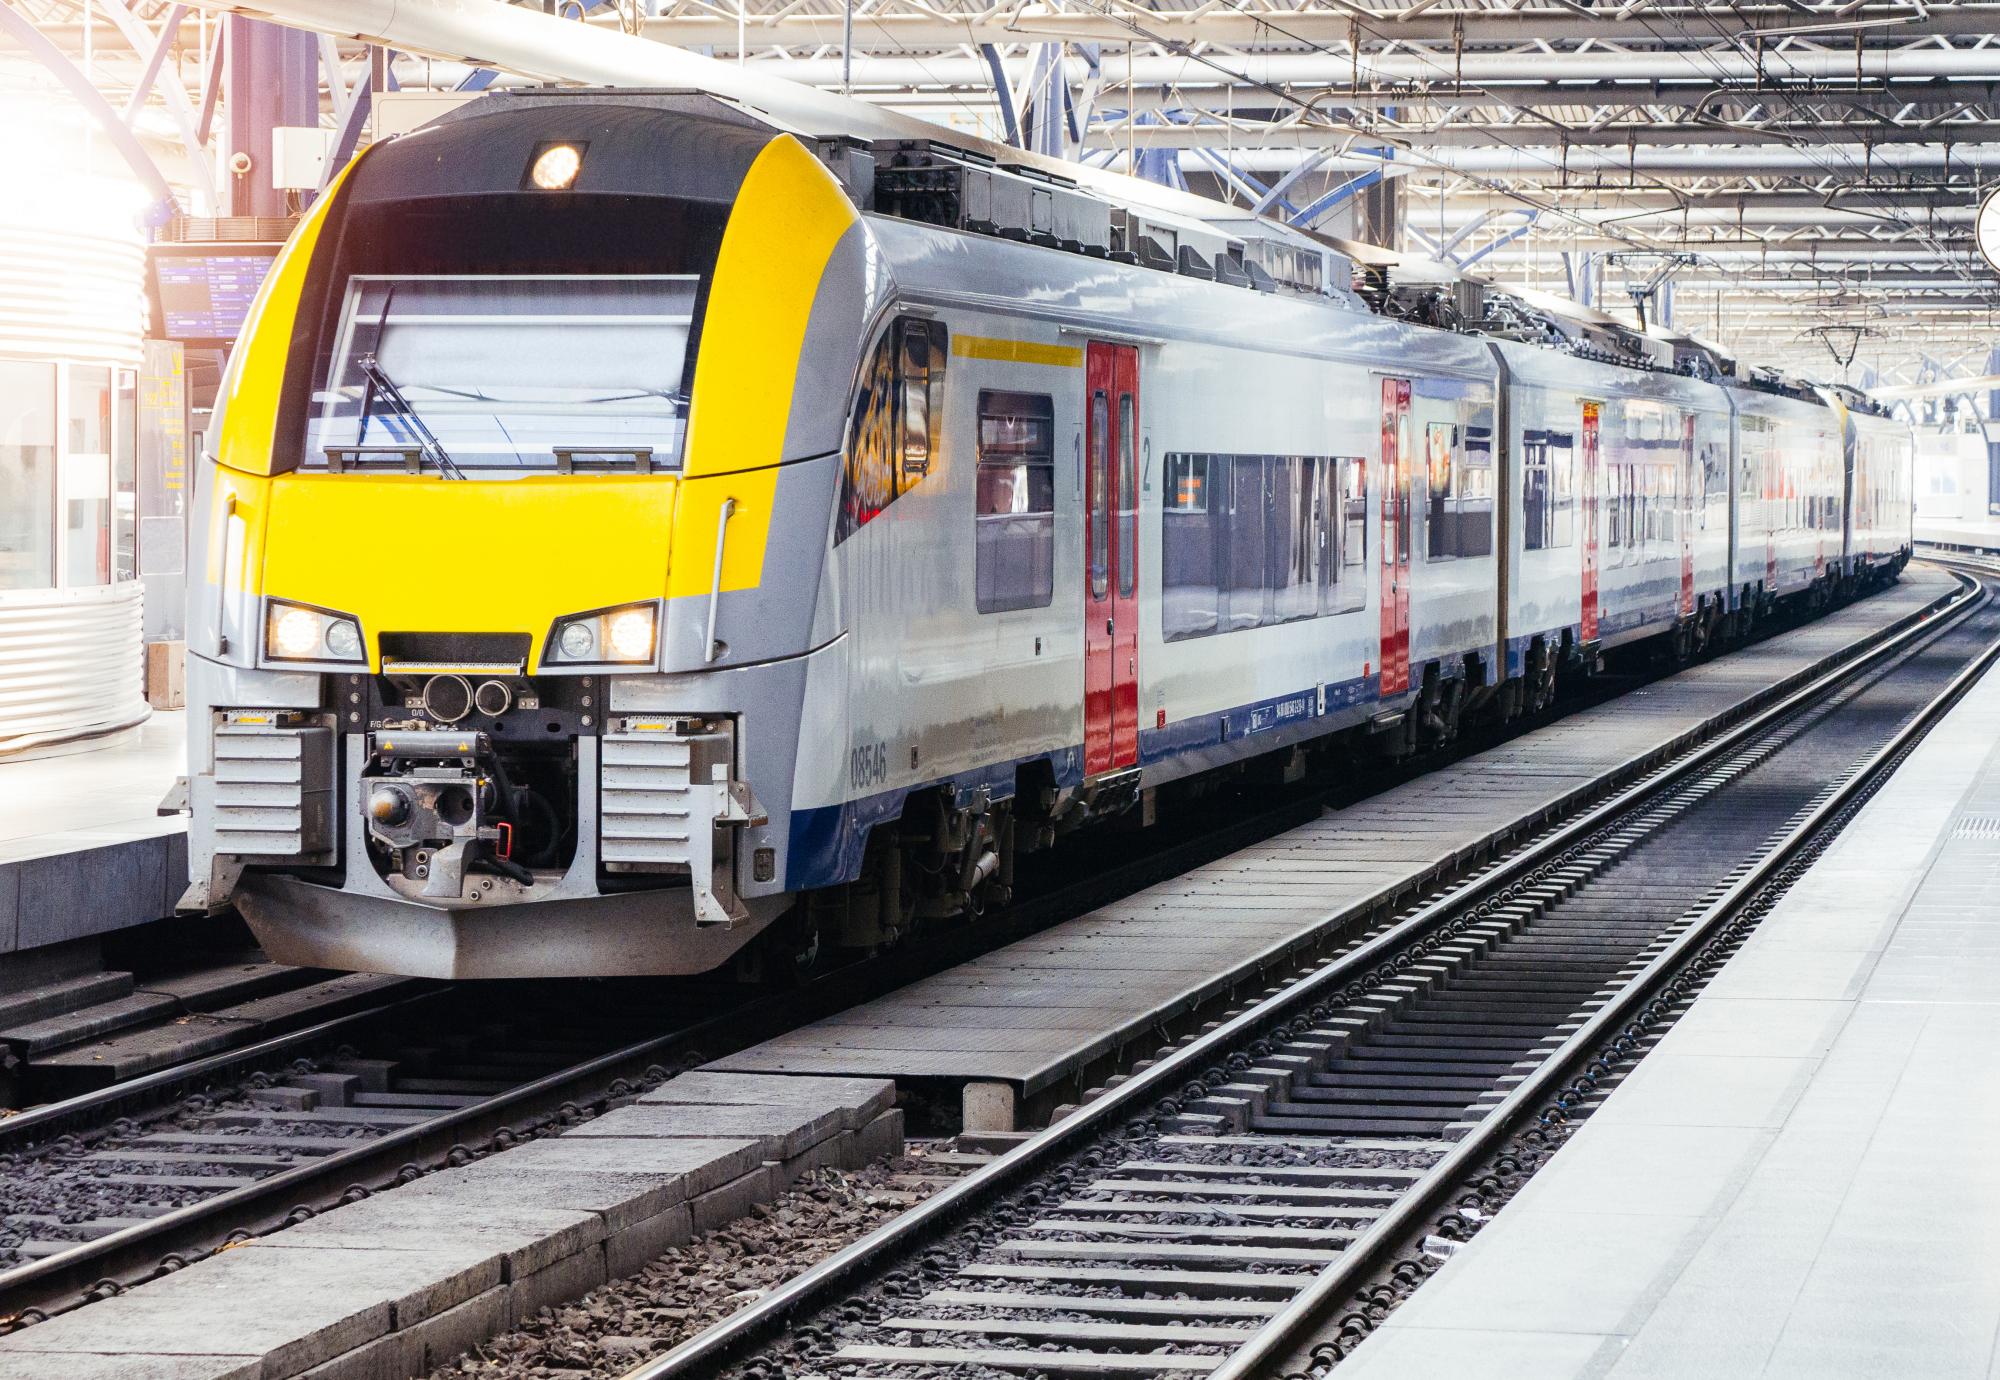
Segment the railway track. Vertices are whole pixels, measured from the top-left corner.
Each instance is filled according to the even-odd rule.
[[[629,1377],[847,1375],[1321,1375],[1500,1205],[1649,1047],[1840,825],[2000,650],[2000,607],[1984,564],[1955,609],[1880,645],[1367,933],[1346,953],[1187,1041],[1011,1153]]]
[[[0,1121],[0,1331],[89,1302],[239,1239],[268,1232],[339,1201],[573,1121],[666,1072],[696,1051],[712,1057],[867,997],[1291,827],[1318,812],[1337,792],[1309,785],[1272,793],[1221,831],[1188,829],[1102,850],[1085,879],[1068,880],[1055,868],[997,926],[947,932],[877,963],[820,977],[802,989],[757,996],[684,984],[671,999],[683,1018],[662,1022],[663,993],[650,987],[604,1002],[589,1020],[577,1019],[573,986],[485,1001],[478,985],[405,997]],[[1323,1111],[1351,1102],[1336,1081],[1300,1094]],[[1435,1106],[1457,1093],[1450,1082],[1414,1088],[1417,1103]],[[1438,765],[1434,760],[1385,771],[1388,782]],[[1597,685],[1579,699],[1590,704],[1626,687]],[[1385,1060],[1368,1068],[1372,1077],[1394,1072]],[[1093,1221],[1124,1218],[1091,1207]],[[1471,740],[1452,757],[1486,746]]]

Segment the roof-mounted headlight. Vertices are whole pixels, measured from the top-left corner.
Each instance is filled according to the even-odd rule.
[[[265,653],[268,660],[298,662],[366,663],[367,657],[360,624],[350,616],[287,601],[267,600],[265,626]]]
[[[543,660],[548,665],[633,665],[653,663],[657,657],[658,604],[647,602],[614,607],[557,620],[552,629]]]

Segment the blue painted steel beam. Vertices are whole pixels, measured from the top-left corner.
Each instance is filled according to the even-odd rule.
[[[1383,170],[1368,170],[1331,189],[1296,213],[1291,219],[1293,223],[1306,227],[1341,203],[1358,193],[1380,183],[1384,177]]]
[[[170,48],[177,39],[180,23],[189,8],[186,4],[174,4],[167,14],[141,74],[122,114],[123,124],[131,128],[150,94]]]
[[[1312,153],[1278,179],[1252,208],[1255,213],[1262,214],[1278,205],[1290,206],[1283,196],[1299,179],[1317,168],[1332,154],[1332,149],[1321,149]]]
[[[1004,126],[1006,143],[1016,147],[1022,147],[1020,126],[1002,62],[995,45],[983,42],[979,47],[988,69]]]
[[[1539,212],[1531,212],[1527,221],[1515,229],[1499,237],[1463,259],[1459,261],[1461,267],[1475,263],[1496,249],[1523,237],[1534,229]]]
[[[1195,153],[1217,171],[1219,176],[1242,193],[1253,205],[1261,204],[1270,190],[1248,174],[1241,171],[1214,150],[1206,148],[1196,148]]]
[[[30,22],[8,5],[0,2],[0,30],[10,35],[27,53],[54,74],[86,110],[101,125],[113,146],[155,199],[161,210],[178,211],[178,205],[160,168],[118,113],[80,70]]]
[[[320,183],[322,191],[353,156],[361,133],[367,122],[372,107],[374,66],[371,52],[367,70],[358,81],[345,118],[337,131],[333,145],[323,166]],[[489,80],[493,74],[488,70]]]

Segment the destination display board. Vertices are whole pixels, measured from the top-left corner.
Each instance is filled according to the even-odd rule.
[[[148,248],[156,335],[195,348],[229,348],[240,332],[256,294],[282,245],[276,243],[162,243]]]

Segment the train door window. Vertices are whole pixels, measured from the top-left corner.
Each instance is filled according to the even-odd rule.
[[[873,519],[928,472],[940,440],[947,337],[943,323],[906,317],[897,319],[883,335],[863,372],[857,389],[844,459],[835,542],[840,544]]]
[[[978,439],[976,525],[976,607],[982,613],[1046,606],[1052,601],[1054,550],[1054,404],[1048,395],[982,389],[978,396]]]
[[[1092,598],[1105,598],[1109,588],[1108,550],[1110,525],[1109,514],[1109,491],[1108,438],[1109,415],[1107,394],[1101,390],[1092,393],[1089,446],[1090,546],[1089,576]]]
[[[1368,502],[1366,479],[1367,465],[1364,458],[1347,457],[1335,461],[1340,474],[1341,509],[1343,529],[1340,542],[1341,564],[1344,570],[1366,566],[1366,541]]]
[[[1132,393],[1120,393],[1119,406],[1119,448],[1118,501],[1119,527],[1117,549],[1118,590],[1121,597],[1132,596],[1136,587],[1136,567],[1139,439]]]
[[[1164,487],[1161,536],[1163,635],[1169,640],[1200,636],[1218,631],[1223,592],[1218,573],[1220,538],[1216,513],[1212,511],[1211,496],[1222,502],[1221,490],[1226,487],[1227,457],[1171,452],[1164,457]]]

